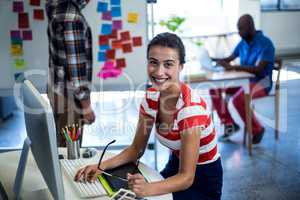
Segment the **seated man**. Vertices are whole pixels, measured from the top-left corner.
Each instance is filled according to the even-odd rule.
[[[270,39],[263,35],[262,31],[256,31],[253,19],[250,15],[247,14],[240,17],[237,25],[241,39],[231,56],[221,59],[212,58],[227,70],[245,71],[246,72],[252,73],[256,76],[251,79],[250,89],[252,98],[256,98],[266,96],[269,92],[272,86],[272,73],[275,57],[275,52],[273,44]],[[215,90],[210,90],[210,94],[212,99],[213,105],[217,112],[222,122],[225,126],[225,132],[221,139],[226,139],[240,128],[237,124],[236,124],[228,111],[227,105],[221,94],[222,90],[220,88]],[[233,104],[244,122],[245,124],[245,110],[244,93],[243,88],[239,87],[240,88],[228,88],[223,90],[226,94],[231,94]],[[252,111],[252,124],[253,144],[256,144],[260,142],[264,133],[264,127],[259,122]],[[233,65],[229,63],[239,56],[240,59],[240,65]]]

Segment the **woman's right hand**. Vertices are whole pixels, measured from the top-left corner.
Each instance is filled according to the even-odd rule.
[[[96,164],[92,165],[88,165],[78,170],[74,178],[74,181],[78,182],[83,180],[85,182],[87,181],[91,183],[91,182],[95,182],[95,181],[97,178],[101,173],[102,172],[98,169],[98,165]]]

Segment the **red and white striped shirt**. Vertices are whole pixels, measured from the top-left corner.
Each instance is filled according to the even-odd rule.
[[[174,124],[170,132],[166,133],[160,133],[156,128],[155,130],[156,136],[161,143],[165,146],[169,148],[179,157],[181,145],[181,137],[180,133],[185,130],[190,128],[197,127],[201,129],[198,164],[205,164],[213,162],[219,158],[220,154],[218,153],[216,132],[210,115],[207,109],[206,103],[195,91],[191,90],[187,84],[181,83],[181,93],[176,105],[177,112],[174,115]],[[159,105],[160,92],[153,88],[149,88],[146,93],[145,97],[141,103],[140,112],[145,115],[152,118],[156,121]]]

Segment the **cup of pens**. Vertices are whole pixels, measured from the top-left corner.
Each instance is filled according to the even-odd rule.
[[[66,127],[62,129],[62,133],[65,138],[66,142],[67,152],[67,159],[79,159],[80,157],[80,142],[79,137],[81,133],[81,128],[77,125],[79,124],[74,124],[71,126],[66,126]]]

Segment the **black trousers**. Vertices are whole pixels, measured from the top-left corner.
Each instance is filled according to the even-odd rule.
[[[207,164],[203,165],[197,165],[196,170],[195,178],[192,186],[187,189],[183,191],[175,192],[173,194],[173,200],[220,200],[221,198],[222,191],[223,175],[223,171],[221,163],[221,158],[212,163]],[[178,174],[179,164],[179,160],[177,156],[173,154],[171,154],[168,162],[165,167],[161,172],[161,175],[165,178]]]

